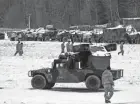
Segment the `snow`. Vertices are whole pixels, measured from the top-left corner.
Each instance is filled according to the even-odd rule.
[[[56,59],[61,50],[60,49],[60,42],[29,42],[31,41],[25,42],[24,40],[24,55],[20,57],[20,56],[14,56],[16,42],[6,41],[2,40],[4,41],[0,41],[0,96],[0,104],[104,104],[104,93],[103,89],[102,89],[97,92],[92,92],[87,90],[84,83],[72,83],[67,84],[57,83],[53,89],[49,90],[41,90],[33,89],[30,84],[31,78],[27,76],[28,71],[31,70],[40,68],[45,67],[51,67],[51,63],[55,57]],[[125,52],[124,56],[118,55],[120,56],[116,55],[119,50],[112,52],[111,67],[113,68],[124,69],[124,77],[116,81],[115,82],[115,90],[114,95],[111,101],[116,104],[140,104],[140,98],[139,100],[140,90],[140,57],[139,59],[140,53],[140,45],[131,45],[125,44],[124,47]]]
[[[108,28],[106,29],[114,30],[112,29],[117,29],[124,28],[124,26],[123,25],[119,25],[115,27]]]
[[[136,18],[123,18],[121,19],[128,20],[139,20],[140,18],[138,17]]]

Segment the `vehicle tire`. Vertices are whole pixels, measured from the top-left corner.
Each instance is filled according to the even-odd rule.
[[[54,83],[48,83],[48,81],[45,87],[45,89],[50,89],[56,84]]]
[[[95,75],[91,75],[89,76],[88,76],[85,83],[87,88],[90,90],[92,90],[96,91],[100,88],[101,84],[101,83],[100,79],[96,76]]]
[[[46,78],[42,75],[36,75],[32,78],[31,83],[33,88],[38,89],[45,89],[46,85],[47,85],[46,80]]]

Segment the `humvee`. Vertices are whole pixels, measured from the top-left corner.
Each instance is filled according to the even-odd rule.
[[[116,44],[109,44],[97,46],[89,44],[85,43],[87,44],[81,44],[73,45],[73,53],[69,54],[70,53],[61,54],[58,59],[54,59],[54,60],[52,63],[52,67],[50,68],[44,68],[36,70],[31,70],[28,72],[28,76],[31,77],[32,77],[31,84],[33,88],[38,89],[51,89],[55,84],[56,83],[74,83],[85,82],[87,89],[96,91],[100,88],[102,87],[102,82],[101,78],[102,74],[107,67],[111,65],[110,64],[111,55],[110,51],[114,51],[117,49]],[[121,78],[122,76],[123,78],[123,69],[111,69],[111,71],[113,75],[113,80],[116,80]]]

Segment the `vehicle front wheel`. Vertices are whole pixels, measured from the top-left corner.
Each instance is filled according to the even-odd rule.
[[[45,89],[47,83],[46,82],[46,78],[42,75],[36,75],[32,78],[31,83],[32,87],[36,89]]]
[[[96,76],[95,75],[92,75],[88,76],[85,83],[87,88],[90,90],[96,91],[100,88],[101,84],[101,83],[100,79]]]

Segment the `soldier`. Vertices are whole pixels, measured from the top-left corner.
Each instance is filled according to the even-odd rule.
[[[63,43],[61,45],[61,53],[65,53],[65,46],[66,48],[65,43],[65,38],[63,38]]]
[[[121,52],[122,55],[124,55],[124,49],[123,48],[124,42],[122,41],[120,45],[120,52],[118,52],[118,56]]]
[[[16,51],[14,55],[15,57],[17,54],[18,52],[21,57],[23,53],[23,42],[22,44],[20,40],[18,40],[18,43],[16,45]]]
[[[102,83],[104,88],[105,94],[104,95],[105,99],[105,103],[111,103],[110,99],[111,99],[114,93],[114,90],[113,85],[114,87],[113,76],[111,72],[110,73],[111,68],[110,67],[106,67],[108,68],[103,72],[102,77]]]
[[[68,39],[68,43],[66,44],[67,52],[72,52],[72,46],[71,41],[72,40]]]
[[[80,51],[79,56],[81,63],[81,67],[84,68],[90,67],[87,65],[89,65],[89,61],[88,63],[89,59],[88,61],[90,55],[92,55],[92,54],[88,46],[85,46],[83,50]]]

